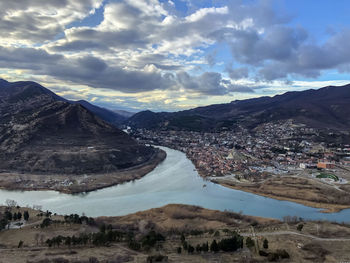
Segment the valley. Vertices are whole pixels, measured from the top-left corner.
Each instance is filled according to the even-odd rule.
[[[266,123],[251,130],[241,127],[231,131],[205,132],[183,131],[158,131],[142,129],[136,129],[133,134],[135,138],[144,143],[157,144],[162,145],[182,151],[194,164],[199,174],[206,179],[224,186],[273,198],[295,202],[318,208],[325,208],[324,212],[336,212],[350,207],[350,194],[349,190],[350,174],[350,151],[349,144],[342,142],[343,133],[329,133],[302,125],[289,120],[285,122],[273,123]],[[326,168],[321,165],[328,165]]]

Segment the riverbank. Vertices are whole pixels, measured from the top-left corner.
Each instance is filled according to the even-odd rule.
[[[166,152],[160,149],[155,149],[155,153],[147,162],[137,166],[117,172],[101,174],[69,175],[55,175],[49,174],[47,175],[39,174],[0,173],[0,189],[13,190],[37,191],[52,190],[63,193],[72,194],[85,193],[131,181],[136,180],[141,178],[150,172],[162,162],[166,159]]]
[[[278,178],[273,178],[257,183],[236,183],[225,180],[217,179],[212,180],[212,182],[217,183],[225,187],[242,191],[248,192],[262,196],[279,200],[293,202],[315,208],[321,208],[323,213],[336,213],[341,211],[341,210],[350,208],[350,205],[344,203],[345,192],[333,189],[322,184],[317,184],[316,182],[302,178],[290,177],[280,177]]]

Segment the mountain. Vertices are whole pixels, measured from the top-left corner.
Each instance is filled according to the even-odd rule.
[[[92,104],[84,100],[80,100],[78,101],[71,101],[71,103],[75,104],[79,104],[86,108],[87,109],[92,112],[105,121],[117,127],[125,121],[128,117],[122,114],[117,113],[112,111]]]
[[[102,173],[117,171],[142,164],[151,159],[157,149],[140,145],[125,133],[100,118],[80,104],[71,103],[38,84],[34,82],[17,82],[11,83],[1,79],[0,84],[0,171],[13,171],[27,173],[77,174]]]
[[[145,128],[149,129],[160,128],[160,124],[161,125],[169,119],[171,119],[174,114],[175,113],[168,113],[160,112],[162,113],[157,113],[147,110],[135,114],[127,120],[127,124],[133,127],[140,128]]]
[[[132,112],[131,112],[123,110],[114,110],[114,112],[126,118],[129,118],[131,117],[136,113]]]
[[[253,128],[262,123],[291,119],[299,123],[305,124],[311,127],[341,130],[345,130],[350,128],[350,84],[343,86],[330,86],[315,90],[310,90],[295,92],[290,92],[272,97],[263,97],[245,100],[239,100],[224,104],[219,104],[196,108],[189,110],[172,113],[156,113],[148,111],[140,112],[131,117],[128,121],[129,125],[139,128],[187,130],[201,131],[206,130],[219,130],[223,128],[233,128],[240,125],[250,128]]]

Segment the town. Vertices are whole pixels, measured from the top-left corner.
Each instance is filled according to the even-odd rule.
[[[187,131],[158,131],[138,129],[131,132],[132,136],[143,143],[164,146],[184,152],[193,163],[201,176],[210,178],[219,177],[231,178],[233,180],[240,180],[259,181],[275,175],[292,175],[296,174],[319,179],[329,183],[345,184],[350,178],[350,144],[336,143],[331,139],[329,143],[323,138],[318,130],[300,124],[296,124],[290,121],[263,124],[250,131],[242,127],[234,130],[229,130],[211,133]],[[327,136],[334,136],[330,132]]]

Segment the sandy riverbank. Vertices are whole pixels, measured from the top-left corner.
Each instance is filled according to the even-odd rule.
[[[150,160],[138,166],[123,170],[119,172],[101,174],[69,175],[56,175],[50,174],[46,175],[40,174],[34,174],[4,173],[0,173],[0,189],[13,190],[52,190],[70,194],[74,194],[88,192],[123,183],[141,178],[150,172],[166,158],[166,153],[162,150],[158,149]]]
[[[332,196],[335,197],[331,200],[327,199],[325,193],[321,194],[322,190],[319,185],[305,183],[308,181],[299,182],[300,184],[304,183],[303,188],[302,189],[300,185],[296,184],[292,186],[288,184],[288,180],[298,180],[294,178],[278,178],[273,184],[265,183],[260,184],[258,183],[244,183],[240,184],[222,181],[220,179],[212,181],[226,187],[247,192],[279,200],[285,201],[289,201],[301,204],[306,206],[324,209],[320,212],[327,213],[335,213],[341,211],[341,210],[350,208],[350,205],[345,204],[340,201],[341,196]],[[339,203],[336,203],[338,199]],[[327,194],[331,194],[330,192]]]

